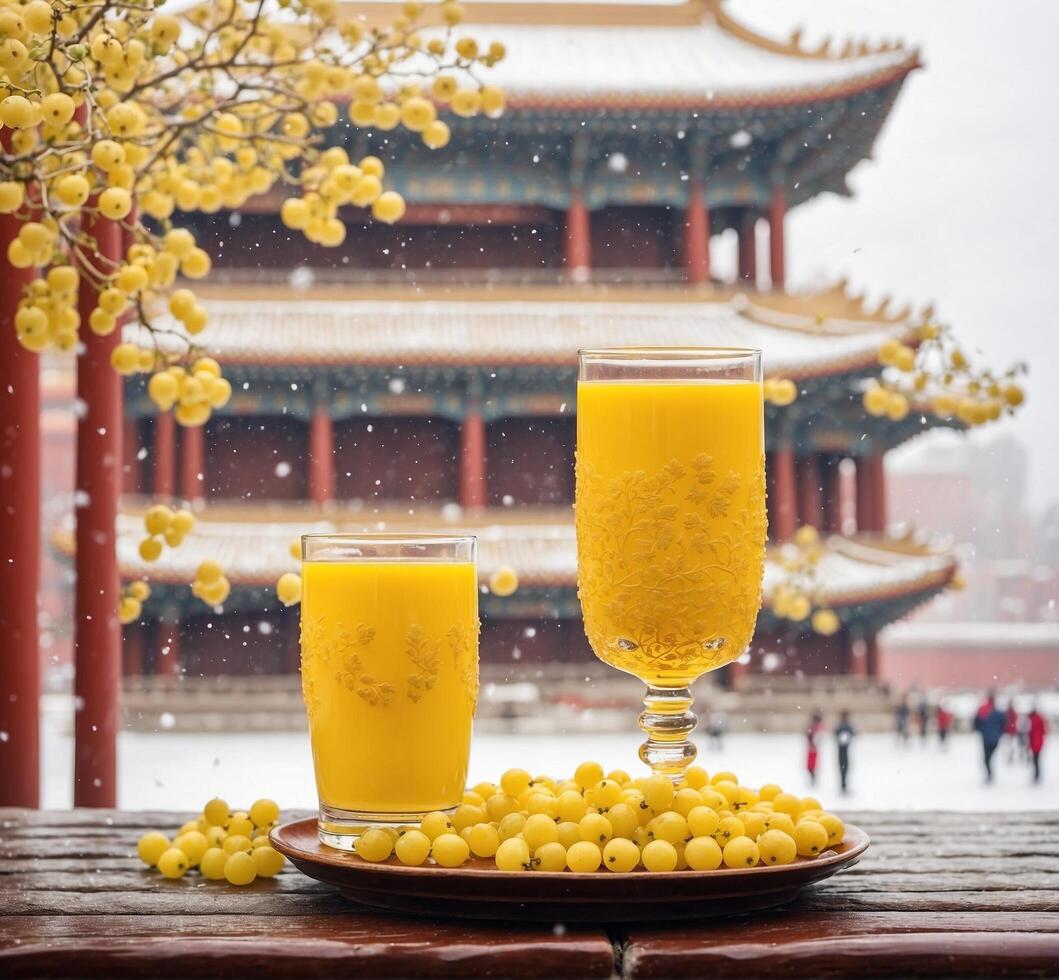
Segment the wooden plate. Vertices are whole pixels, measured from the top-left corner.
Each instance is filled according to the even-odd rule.
[[[270,834],[273,845],[306,875],[336,886],[344,897],[360,904],[389,911],[433,917],[560,922],[642,922],[727,916],[778,906],[792,901],[804,886],[827,878],[856,863],[870,843],[865,832],[847,823],[843,843],[813,859],[800,858],[790,865],[739,870],[720,869],[710,872],[614,873],[603,870],[590,874],[524,872],[514,873],[498,871],[490,859],[474,860],[455,870],[429,864],[414,868],[401,865],[392,857],[384,863],[368,863],[352,854],[327,847],[319,841],[315,817],[278,826]]]

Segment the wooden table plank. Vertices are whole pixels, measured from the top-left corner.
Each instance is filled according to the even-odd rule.
[[[599,928],[558,929],[406,919],[359,910],[330,889],[289,868],[276,878],[238,890],[194,876],[171,882],[144,868],[135,856],[136,840],[147,829],[175,830],[188,815],[110,811],[30,812],[0,810],[0,971],[3,976],[79,975],[178,976],[389,976],[408,975],[610,976],[617,966],[627,977],[763,975],[922,975],[957,972],[965,976],[1055,974],[1059,954],[1059,814],[846,814],[873,837],[872,847],[856,867],[805,892],[794,906],[749,920],[712,920],[719,910],[703,909],[704,922],[673,929],[638,928],[610,934]]]
[[[127,814],[114,811],[32,812],[0,811],[0,974],[4,976],[224,976],[301,977],[418,976],[611,977],[615,969],[614,943],[602,928],[527,927],[423,920],[371,914],[341,898],[334,889],[308,878],[289,866],[279,876],[239,889],[191,875],[173,882],[144,867],[136,856],[136,841],[147,828],[173,832],[188,816],[169,813]]]

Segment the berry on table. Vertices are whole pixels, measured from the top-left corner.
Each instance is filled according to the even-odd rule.
[[[164,877],[171,879],[181,878],[186,873],[190,866],[187,856],[183,851],[175,847],[170,847],[161,854],[157,861],[157,867]]]
[[[139,858],[149,866],[156,866],[159,859],[171,846],[169,839],[159,832],[153,831],[141,836],[137,848]]]
[[[722,861],[722,849],[712,836],[697,836],[688,841],[684,849],[684,856],[689,868],[695,871],[712,871],[719,867]]]
[[[225,877],[230,884],[242,886],[252,883],[258,877],[255,862],[250,853],[240,851],[230,855],[225,863],[224,870]]]

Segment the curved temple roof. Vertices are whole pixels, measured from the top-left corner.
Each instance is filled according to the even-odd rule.
[[[886,44],[874,49],[849,43],[835,56],[823,47],[811,52],[802,48],[796,34],[789,43],[776,41],[751,31],[727,14],[720,0],[686,0],[682,3],[467,3],[467,32],[482,42],[502,41],[507,47],[507,57],[488,72],[488,81],[504,88],[512,105],[568,105],[707,104],[721,108],[732,105],[771,105],[838,97],[889,83],[918,66],[918,55],[912,49]],[[389,5],[368,4],[369,20],[380,21]],[[349,5],[350,17],[362,13],[366,5]]]
[[[289,552],[290,543],[304,533],[379,529],[377,521],[291,519],[287,514],[277,520],[201,520],[179,549],[167,550],[156,563],[145,563],[138,554],[138,544],[143,535],[142,516],[125,515],[119,518],[118,560],[126,578],[146,577],[155,582],[191,583],[197,565],[208,557],[220,561],[233,585],[272,586],[282,573],[299,569]],[[827,540],[825,555],[816,569],[821,601],[840,607],[890,599],[944,586],[951,579],[957,567],[952,555],[909,543],[874,539],[849,539],[835,536]],[[454,533],[463,529],[479,535],[479,570],[483,581],[504,565],[518,570],[521,585],[573,587],[576,583],[576,541],[572,522],[516,523],[484,523],[477,527],[461,520],[447,521],[441,516],[435,520],[438,529]],[[779,565],[770,559],[765,567],[765,592],[767,596],[783,575]],[[66,554],[73,553],[73,539],[68,526],[56,536],[57,547]],[[393,530],[402,529],[400,518],[384,523]]]
[[[294,297],[263,300],[220,299],[206,301],[211,321],[208,349],[226,364],[321,365],[378,364],[403,365],[574,365],[579,347],[642,345],[751,347],[765,351],[765,372],[799,379],[825,376],[866,368],[875,363],[878,347],[885,338],[913,339],[915,327],[912,320],[880,314],[873,318],[849,310],[848,300],[835,316],[826,315],[835,298],[835,293],[811,297],[746,297],[739,294],[723,301],[449,300],[368,300],[346,301]],[[136,327],[128,327],[126,339],[147,342]]]

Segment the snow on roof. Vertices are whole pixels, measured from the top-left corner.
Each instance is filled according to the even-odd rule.
[[[302,533],[379,530],[378,523],[363,524],[350,520],[314,520],[310,518],[254,521],[201,520],[179,548],[166,550],[159,561],[147,564],[139,556],[138,545],[143,536],[142,515],[123,514],[119,518],[118,556],[123,575],[129,579],[145,576],[154,581],[190,582],[199,563],[209,557],[220,562],[233,584],[272,586],[282,572],[298,570],[298,562],[291,557],[290,546]],[[888,598],[943,585],[953,574],[955,563],[951,555],[875,542],[831,537],[818,568],[821,601],[838,606]],[[520,523],[490,523],[487,513],[479,524],[438,520],[436,529],[453,533],[467,531],[479,535],[479,571],[484,581],[501,566],[515,568],[524,586],[573,586],[576,581],[576,539],[572,522]],[[767,596],[784,574],[771,558],[766,565],[764,589]],[[58,547],[68,554],[72,549],[72,536],[67,527],[57,538]],[[395,530],[407,529],[396,520],[385,524]]]
[[[915,54],[899,49],[840,59],[802,57],[760,47],[728,31],[714,19],[693,26],[555,25],[474,24],[472,33],[486,41],[502,41],[507,47],[507,57],[488,72],[488,81],[502,87],[514,104],[561,101],[627,101],[633,103],[666,99],[717,104],[783,101],[836,96],[888,81],[915,65]]]
[[[880,342],[889,337],[909,339],[914,328],[908,321],[827,321],[822,326],[804,317],[785,317],[737,298],[722,302],[659,302],[387,300],[343,301],[312,299],[206,300],[212,328],[202,338],[210,352],[227,364],[439,364],[574,364],[579,347],[663,345],[761,348],[767,374],[803,379],[840,373],[873,365]],[[134,326],[125,329],[127,339],[147,342]]]

